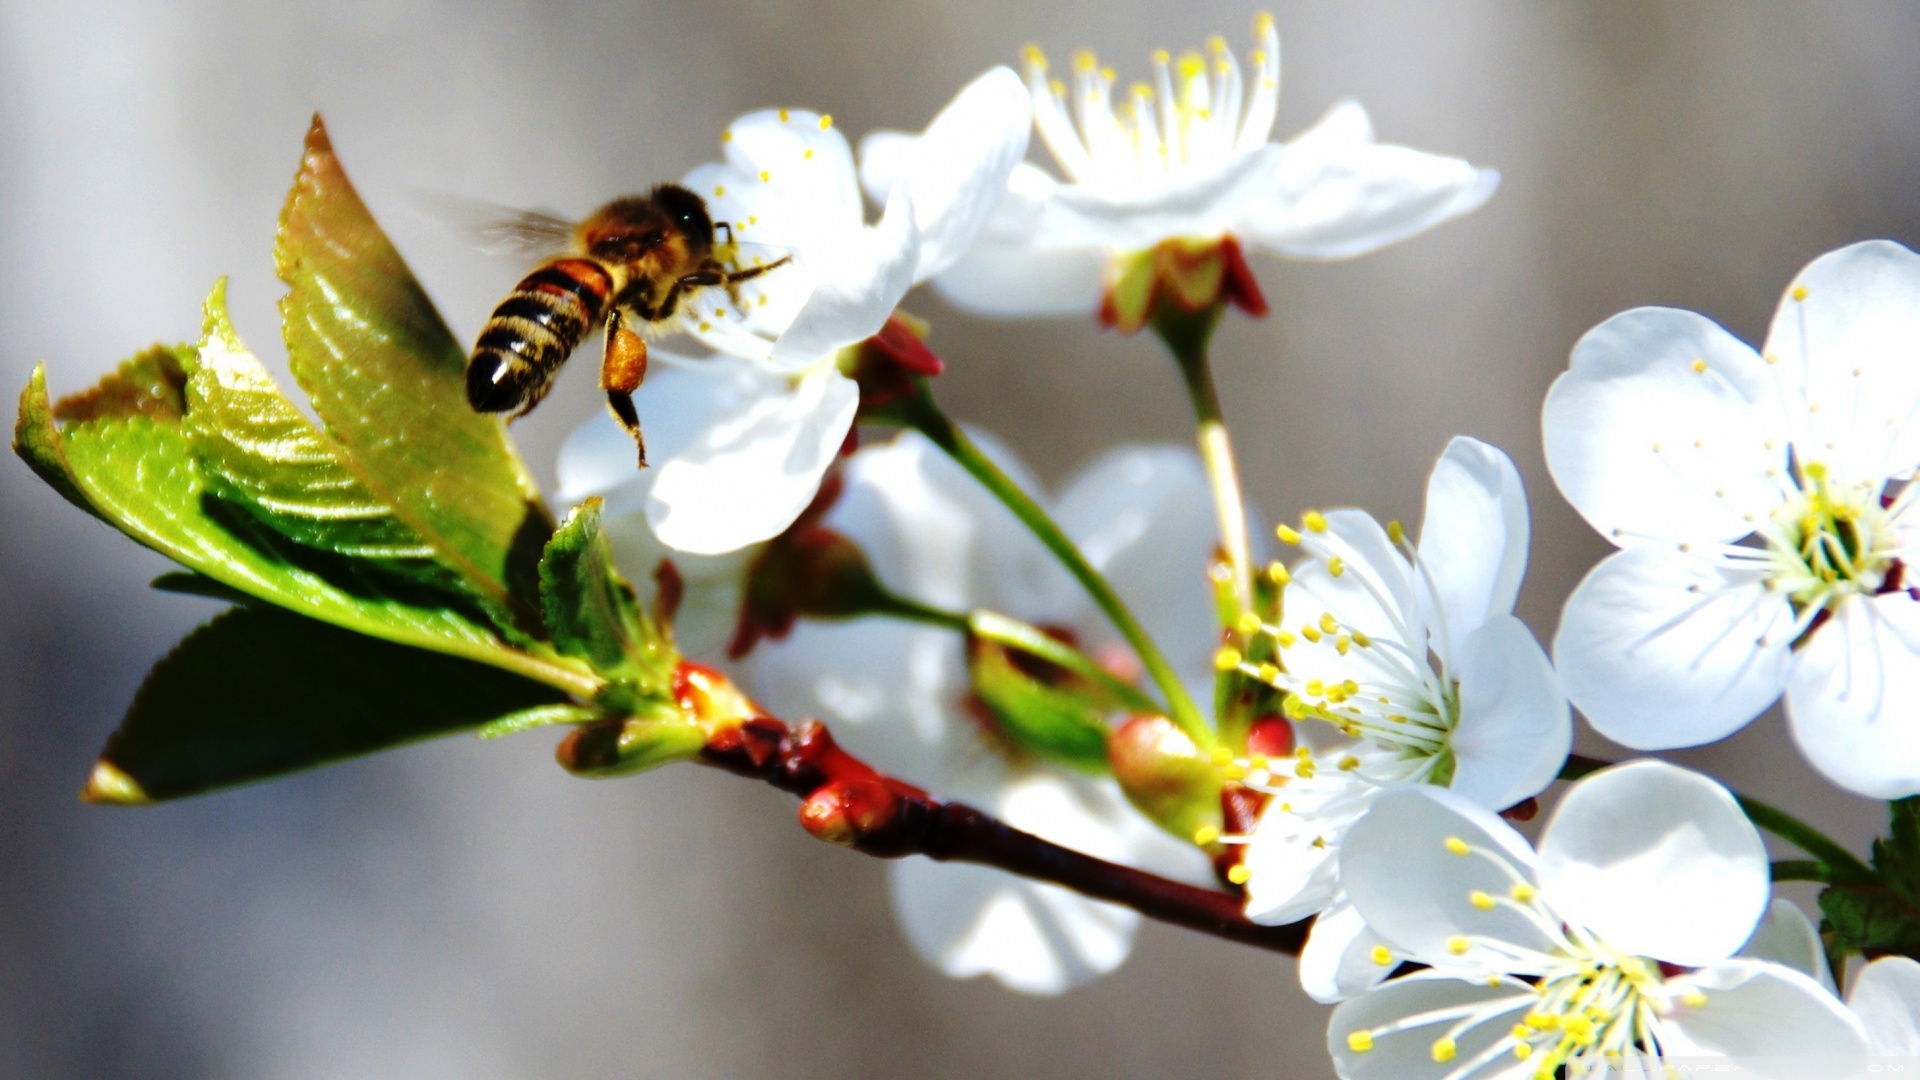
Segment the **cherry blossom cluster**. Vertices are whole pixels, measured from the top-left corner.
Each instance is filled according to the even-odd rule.
[[[1333,1005],[1327,1046],[1342,1077],[1584,1076],[1601,1067],[1654,1076],[1655,1059],[1813,1057],[1835,1062],[1920,1053],[1920,964],[1891,948],[1846,979],[1846,954],[1775,888],[1752,806],[1714,779],[1650,758],[1602,768],[1571,757],[1577,711],[1603,737],[1652,752],[1720,740],[1783,697],[1793,739],[1817,771],[1847,791],[1889,801],[1920,795],[1920,581],[1908,581],[1920,436],[1920,257],[1893,242],[1865,241],[1818,258],[1792,281],[1759,350],[1693,312],[1644,307],[1611,318],[1581,339],[1543,406],[1544,456],[1561,495],[1616,548],[1569,596],[1549,651],[1513,612],[1529,557],[1528,494],[1505,452],[1461,435],[1439,453],[1416,533],[1357,509],[1309,511],[1269,531],[1241,494],[1205,364],[1207,335],[1225,311],[1267,312],[1249,258],[1348,259],[1412,237],[1486,203],[1500,178],[1464,160],[1377,142],[1363,108],[1343,101],[1292,140],[1273,139],[1281,73],[1278,29],[1262,17],[1245,66],[1222,39],[1178,58],[1161,52],[1131,88],[1088,52],[1057,73],[1038,49],[969,83],[920,133],[872,132],[855,148],[826,114],[795,108],[747,113],[720,133],[721,157],[683,178],[732,229],[731,259],[792,255],[792,265],[692,303],[677,318],[706,355],[665,354],[636,397],[654,465],[636,474],[629,440],[609,417],[580,429],[558,462],[563,500],[602,497],[617,554],[638,580],[666,559],[686,584],[678,635],[690,654],[732,652],[727,671],[776,714],[817,717],[876,768],[1059,845],[1181,881],[1234,889],[1256,923],[1313,921],[1297,970],[1308,994]],[[993,436],[944,421],[927,389],[942,367],[901,302],[924,283],[962,310],[993,318],[1072,317],[1164,338],[1196,393],[1198,446],[1115,446],[1051,493]],[[914,950],[952,977],[989,975],[1018,992],[1057,994],[1114,970],[1130,952],[1135,911],[986,867],[907,859],[892,864],[894,909]],[[1515,828],[1552,801],[1537,847]]]

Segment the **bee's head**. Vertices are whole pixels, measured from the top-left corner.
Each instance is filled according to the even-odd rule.
[[[686,238],[690,247],[697,251],[704,252],[711,248],[714,237],[714,226],[704,200],[686,188],[673,184],[662,184],[653,189],[650,196],[654,203]]]

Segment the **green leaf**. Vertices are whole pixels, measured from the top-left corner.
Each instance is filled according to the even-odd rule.
[[[1875,954],[1889,952],[1920,956],[1920,911],[1886,887],[1866,885],[1836,885],[1823,890],[1819,896],[1819,905],[1825,920],[1825,930],[1835,936],[1833,951],[1840,955],[1856,952]]]
[[[585,659],[600,673],[637,672],[635,660],[649,658],[650,635],[640,613],[632,587],[617,573],[608,541],[600,529],[602,500],[594,497],[574,508],[546,546],[539,569],[546,624],[554,645],[561,654]]]
[[[1911,797],[1889,802],[1890,826],[1888,835],[1875,841],[1872,854],[1872,863],[1882,880],[1892,891],[1909,905],[1920,908],[1920,797]]]
[[[206,300],[204,334],[187,388],[186,432],[197,457],[224,483],[222,493],[242,503],[276,531],[301,543],[349,557],[385,560],[430,560],[437,554],[434,546],[395,514],[394,509],[369,490],[334,445],[280,391],[267,371],[240,343],[227,315],[223,279]]]
[[[231,609],[191,634],[150,672],[118,730],[112,735],[82,796],[89,801],[135,804],[176,798],[320,765],[438,735],[474,728],[505,715],[561,703],[565,696],[551,687],[473,662],[389,644],[272,608]]]
[[[537,561],[552,528],[532,479],[514,452],[499,419],[474,413],[466,401],[463,376],[465,355],[409,270],[362,203],[335,157],[323,125],[317,115],[308,134],[303,161],[282,216],[275,254],[277,273],[291,288],[281,304],[291,369],[331,437],[344,449],[367,489],[430,542],[481,591],[512,603],[531,626],[537,613]]]
[[[69,496],[134,539],[218,583],[279,606],[384,640],[431,649],[507,668],[591,698],[601,684],[580,666],[514,649],[502,641],[482,613],[449,606],[445,593],[423,593],[418,584],[380,573],[377,565],[332,556],[293,544],[219,498],[198,463],[179,424],[138,412],[121,418],[99,417],[57,428],[42,375],[38,371],[23,395],[15,442],[37,471],[44,469]]]
[[[1062,668],[1030,655],[1017,654],[1005,646],[975,637],[969,641],[969,665],[975,691],[996,720],[1001,734],[1018,746],[1055,761],[1089,772],[1103,773],[1109,770],[1106,742],[1109,731],[1104,719],[1107,696],[1093,685]]]

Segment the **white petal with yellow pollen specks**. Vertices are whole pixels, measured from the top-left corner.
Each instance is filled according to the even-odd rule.
[[[1920,793],[1920,725],[1914,722],[1915,701],[1920,701],[1920,605],[1903,591],[1870,598],[1854,596],[1841,603],[1831,617],[1791,659],[1786,680],[1789,725],[1797,744],[1810,763],[1832,782],[1869,798],[1892,799]]]

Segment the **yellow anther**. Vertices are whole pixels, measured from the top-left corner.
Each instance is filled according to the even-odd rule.
[[[1304,718],[1306,710],[1304,705],[1298,697],[1293,695],[1289,695],[1283,699],[1282,706],[1283,715],[1289,720],[1298,721]]]
[[[1403,544],[1405,540],[1405,532],[1403,524],[1397,520],[1390,520],[1387,526],[1388,535],[1391,542],[1397,546]]]
[[[1445,943],[1445,947],[1450,954],[1456,956],[1463,956],[1470,950],[1470,943],[1466,937],[1459,935],[1455,935],[1448,938]]]
[[[824,114],[820,117],[819,126],[820,130],[827,130],[831,128],[833,117],[829,114]]]
[[[1691,365],[1691,369],[1697,374],[1704,374],[1708,369],[1708,365],[1704,359],[1696,358]]]
[[[1323,635],[1319,629],[1311,624],[1306,624],[1301,627],[1301,634],[1310,642],[1317,643],[1322,640]]]
[[[1555,1029],[1558,1025],[1558,1017],[1551,1015],[1543,1014],[1536,1012],[1529,1012],[1522,1020],[1530,1028],[1543,1031]]]
[[[1369,648],[1372,644],[1372,639],[1361,631],[1356,629],[1351,632],[1352,641],[1362,648]]]
[[[1683,1004],[1690,1008],[1697,1009],[1705,1007],[1707,1003],[1707,998],[1705,994],[1697,990],[1691,990],[1682,997]]]
[[[1297,763],[1295,770],[1296,776],[1304,780],[1310,780],[1314,778],[1317,772],[1317,768],[1311,760],[1302,760]],[[1318,840],[1315,846],[1324,847],[1324,842]]]
[[[1778,355],[1773,353],[1767,353],[1762,355],[1764,360],[1768,365],[1776,365],[1779,361]]]
[[[1056,98],[1064,97],[1065,91],[1065,86],[1064,82],[1058,79],[1053,79],[1048,81],[1048,88],[1051,95]]]
[[[1215,53],[1224,53],[1228,51],[1228,45],[1223,36],[1216,34],[1209,36],[1206,43],[1208,50]]]
[[[770,172],[767,170],[762,170],[759,174],[759,178],[763,183],[770,182]]]
[[[807,148],[803,153],[803,160],[811,160],[814,155],[814,150],[811,148]]]
[[[1386,946],[1377,944],[1371,949],[1370,956],[1373,963],[1379,966],[1387,966],[1393,962],[1393,954]]]
[[[1374,1039],[1370,1032],[1362,1030],[1351,1032],[1347,1038],[1347,1044],[1350,1050],[1356,1053],[1365,1053],[1371,1051],[1374,1046]]]
[[[1198,846],[1206,846],[1217,842],[1221,836],[1221,830],[1216,826],[1208,824],[1197,827],[1192,836],[1193,843]]]
[[[1274,636],[1277,643],[1283,648],[1287,648],[1296,644],[1298,640],[1296,636],[1290,632],[1283,630],[1277,630]]]
[[[1260,753],[1254,753],[1250,755],[1249,762],[1250,767],[1256,770],[1264,770],[1268,769],[1270,762],[1269,758],[1265,755]]]
[[[1513,1047],[1512,1052],[1515,1058],[1519,1060],[1526,1060],[1531,1056],[1533,1049],[1532,1044],[1525,1042],[1519,1042]]]
[[[1022,47],[1022,57],[1024,64],[1043,72],[1047,69],[1048,64],[1044,53],[1037,44],[1028,43]]]
[[[1828,475],[1827,467],[1822,463],[1815,460],[1804,465],[1803,471],[1808,478],[1817,481],[1824,481]]]
[[[1224,672],[1237,668],[1243,659],[1242,654],[1238,650],[1231,647],[1223,647],[1214,653],[1214,663],[1216,670]]]
[[[1107,67],[1100,67],[1100,73],[1101,79],[1110,85],[1114,80],[1116,76],[1115,68]]]
[[[1525,1023],[1516,1023],[1510,1029],[1510,1036],[1518,1040],[1525,1040],[1533,1037],[1533,1031]]]
[[[1312,759],[1313,755],[1312,749],[1307,746],[1303,745],[1295,748],[1294,755],[1296,758],[1304,761]]]
[[[1304,528],[1308,531],[1316,533],[1324,533],[1327,528],[1327,522],[1323,515],[1317,511],[1308,511],[1303,515],[1302,522]]]
[[[1456,836],[1450,836],[1444,839],[1444,847],[1448,852],[1457,856],[1465,856],[1470,854],[1471,849],[1465,841]]]
[[[1297,545],[1301,540],[1301,533],[1283,524],[1276,527],[1276,535],[1279,540],[1290,545]]]
[[[1354,771],[1361,765],[1359,758],[1349,755],[1342,758],[1339,763],[1339,769],[1342,771]]]
[[[1442,1037],[1432,1044],[1431,1051],[1432,1059],[1437,1063],[1448,1063],[1456,1057],[1458,1049],[1455,1039]]]
[[[1097,56],[1093,51],[1086,49],[1080,49],[1073,54],[1072,65],[1076,72],[1087,73],[1093,72],[1098,66]]]
[[[1339,655],[1344,656],[1348,654],[1352,638],[1347,635],[1342,635],[1334,641],[1335,649]]]
[[[777,113],[779,121],[783,123],[789,121],[790,117],[790,111],[785,108],[780,108]]]
[[[1271,13],[1262,11],[1256,14],[1254,22],[1254,32],[1256,36],[1265,36],[1275,30],[1275,20]]]
[[[1806,300],[1808,295],[1808,288],[1804,285],[1796,285],[1791,292],[1792,299],[1802,302]]]
[[[1237,763],[1231,763],[1220,768],[1220,774],[1224,780],[1236,782],[1247,778],[1248,770],[1243,766]]]
[[[1338,622],[1329,611],[1328,613],[1323,613],[1318,624],[1320,629],[1327,634],[1333,634],[1338,632],[1339,628]]]
[[[1325,685],[1323,681],[1318,679],[1309,680],[1304,686],[1304,689],[1308,695],[1318,697],[1324,696],[1325,692]]]
[[[1489,894],[1481,890],[1472,890],[1469,895],[1469,901],[1477,910],[1488,911],[1493,910],[1496,905],[1495,899]]]
[[[1190,51],[1182,54],[1177,63],[1176,70],[1180,79],[1184,82],[1196,79],[1204,75],[1206,65],[1203,57],[1197,52]]]
[[[714,194],[717,198],[725,195],[725,190],[724,186],[716,186],[714,189]]]
[[[1257,668],[1257,676],[1261,682],[1272,683],[1277,681],[1281,673],[1276,664],[1264,663]]]
[[[1210,761],[1216,766],[1224,766],[1233,760],[1233,753],[1225,747],[1215,747],[1210,752]]]
[[[1141,101],[1148,101],[1153,98],[1154,92],[1151,86],[1144,82],[1136,81],[1130,86],[1130,95]]]
[[[1291,582],[1291,575],[1285,566],[1278,562],[1274,562],[1268,566],[1266,573],[1269,579],[1275,585],[1284,587]]]
[[[1347,679],[1339,685],[1344,694],[1349,695],[1353,695],[1359,692],[1359,685],[1355,680]]]
[[[1236,622],[1236,627],[1241,633],[1250,635],[1259,632],[1262,628],[1262,621],[1256,613],[1246,612],[1239,616]]]
[[[1227,880],[1231,883],[1237,885],[1243,885],[1251,878],[1251,871],[1243,864],[1235,864],[1226,873]]]
[[[1327,842],[1324,836],[1316,836],[1311,843],[1311,847],[1324,850],[1327,846]]]
[[[721,143],[727,143],[733,140],[733,132],[729,129],[722,132],[721,139]]]
[[[1345,565],[1344,561],[1341,557],[1336,555],[1329,558],[1328,563],[1328,569],[1331,576],[1338,578],[1342,576],[1345,569]]]
[[[1151,64],[1163,66],[1170,62],[1170,53],[1165,49],[1155,49],[1150,56]]]
[[[703,332],[709,331],[711,328],[711,323],[704,321],[699,324],[699,329]]]

